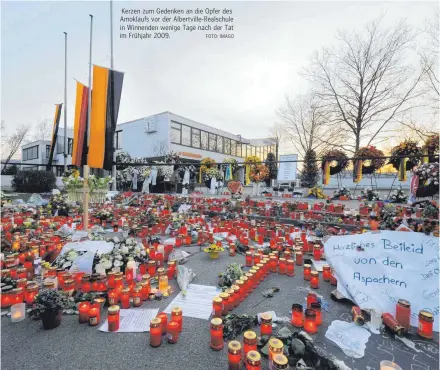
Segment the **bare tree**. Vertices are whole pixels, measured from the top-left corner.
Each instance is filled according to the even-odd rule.
[[[345,143],[345,147],[350,146],[353,152],[358,150],[362,143],[367,145],[374,144],[382,130],[393,122],[411,107],[408,103],[422,94],[415,89],[423,74],[415,73],[413,66],[404,63],[407,59],[407,54],[412,48],[415,35],[411,28],[403,21],[394,27],[382,30],[380,26],[381,18],[366,25],[363,32],[339,32],[338,37],[340,44],[337,48],[323,49],[322,53],[316,53],[311,62],[311,66],[305,70],[305,75],[314,85],[319,96],[328,107],[333,117],[338,120],[340,133],[349,134],[350,142]]]
[[[153,152],[155,156],[159,157],[164,156],[168,154],[168,145],[166,140],[156,141],[153,147]]]
[[[422,51],[420,52],[422,69],[424,73],[423,80],[423,85],[425,89],[424,93],[434,114],[437,115],[439,111],[439,107],[440,91],[439,92],[440,77],[438,72],[439,64],[439,51],[440,45],[439,34],[440,30],[439,25],[439,19],[440,15],[439,10],[436,10],[431,19],[427,21],[425,29],[422,34],[425,38],[426,42],[422,44]]]
[[[51,140],[52,138],[52,129],[53,124],[50,119],[46,119],[37,123],[37,124],[33,131],[31,140],[33,141],[44,140]]]
[[[11,159],[17,152],[20,148],[23,141],[29,133],[29,126],[23,125],[18,127],[14,133],[8,136],[8,138],[5,144],[2,149],[2,154],[5,154],[6,158],[3,163],[2,171],[2,175]],[[2,127],[2,131],[4,130]]]
[[[334,124],[335,123],[328,111],[326,106],[320,102],[316,95],[310,94],[308,95],[299,95],[292,99],[286,95],[285,104],[278,110],[277,114],[280,121],[279,127],[277,128],[278,136],[291,143],[297,151],[299,155],[302,159],[307,151],[314,150],[318,157],[325,151],[334,146],[343,146],[343,136]]]

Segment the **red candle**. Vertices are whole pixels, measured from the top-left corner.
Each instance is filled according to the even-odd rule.
[[[311,309],[315,311],[316,317],[316,325],[320,326],[322,323],[322,317],[321,304],[317,302],[313,302],[312,304],[311,302]]]
[[[247,353],[246,362],[246,370],[261,370],[261,355],[256,351],[250,351]]]
[[[292,325],[299,328],[303,327],[303,309],[302,305],[298,304],[293,304],[292,307],[292,317],[291,321]]]
[[[303,271],[304,275],[302,276],[304,276],[304,280],[309,281],[311,277],[311,265],[307,264],[304,264],[304,268]]]
[[[219,295],[222,300],[223,304],[223,309],[222,314],[223,316],[227,315],[230,309],[229,302],[230,304],[229,298],[229,294],[225,292],[223,292],[219,294]]]
[[[127,309],[130,308],[130,290],[129,288],[125,288],[123,289],[122,289],[120,297],[121,306],[123,309]]]
[[[331,285],[336,286],[337,286],[337,281],[336,277],[332,274],[331,273],[330,280]]]
[[[311,308],[311,304],[315,302],[318,302],[318,298],[316,294],[312,292],[309,292],[307,296],[307,308],[309,309]]]
[[[79,323],[84,323],[89,321],[89,311],[91,307],[91,306],[90,302],[86,301],[84,302],[79,303],[78,307],[79,315]]]
[[[156,261],[152,261],[151,259],[148,263],[148,273],[150,276],[154,276],[156,273]]]
[[[143,280],[141,283],[142,291],[142,300],[145,301],[149,299],[149,295],[151,290],[149,277],[147,280]],[[148,274],[147,276],[149,276]]]
[[[390,313],[385,313],[382,315],[383,323],[387,328],[388,328],[395,334],[400,337],[404,337],[405,330]],[[419,315],[419,321],[420,319],[420,313]],[[420,326],[420,320],[419,322],[419,328]],[[418,334],[420,335],[419,332],[418,330]]]
[[[423,311],[419,311],[419,317],[418,315],[419,320],[417,332],[418,335],[424,338],[428,339],[432,339],[433,337],[433,325],[434,319],[433,315],[429,312],[425,311],[421,310]]]
[[[285,258],[281,258],[279,259],[278,270],[279,274],[286,274],[287,267]]]
[[[228,310],[231,311],[232,311],[235,306],[235,293],[233,289],[231,288],[229,288],[225,290],[225,294],[226,292],[228,295],[228,302],[227,300]]]
[[[162,323],[160,317],[155,317],[157,318],[153,318],[150,322],[150,346],[154,347],[158,347],[161,345],[162,339],[162,329],[161,327]]]
[[[168,264],[167,275],[169,280],[173,279],[175,277],[176,271],[176,262],[174,261],[170,261]]]
[[[310,274],[310,287],[313,289],[318,289],[319,287],[319,273],[316,271],[312,271]]]
[[[313,249],[313,254],[315,262],[316,261],[320,261],[321,259],[321,246],[319,245],[315,245]]]
[[[323,280],[326,281],[330,281],[331,277],[331,273],[330,266],[328,265],[323,265]]]
[[[216,317],[211,320],[210,329],[210,348],[216,351],[220,351],[224,347],[223,334],[223,324],[222,319]]]
[[[273,272],[277,272],[277,259],[275,255],[271,255],[273,256],[270,256],[270,271]]]
[[[108,302],[109,306],[115,305],[117,304],[119,299],[119,295],[117,291],[116,290],[112,290],[108,292]]]
[[[251,252],[246,252],[245,261],[246,268],[247,267],[252,267],[253,263],[253,259],[252,254]]]
[[[228,347],[228,365],[229,363],[228,369],[231,370],[238,370],[240,369],[241,361],[241,350],[242,350],[240,342],[239,342],[235,340],[229,342]]]
[[[267,313],[266,313],[261,314],[260,334],[263,335],[272,335],[272,318],[271,314]]]
[[[218,297],[215,297],[213,300],[213,316],[219,318],[223,317],[222,316],[223,308],[223,303],[222,298]]]
[[[179,334],[179,325],[178,323],[174,321],[170,321],[167,325],[167,337],[168,343],[173,344],[177,343]]]
[[[246,358],[249,351],[256,351],[257,349],[257,336],[255,332],[251,330],[247,330],[243,335],[244,344],[243,349],[244,357]]]
[[[301,266],[303,263],[303,256],[302,252],[296,252],[295,255],[296,265]]]
[[[36,284],[31,284],[27,286],[25,294],[25,301],[28,306],[31,306],[33,303],[35,299],[35,297],[38,293],[38,285]]]
[[[234,308],[238,306],[240,302],[240,287],[236,285],[233,285],[231,288],[233,292],[233,306]]]
[[[82,293],[87,293],[91,291],[90,275],[85,275],[82,277],[81,284],[81,289]]]
[[[396,319],[400,325],[404,327],[407,330],[411,329],[410,328],[410,322],[411,310],[410,303],[407,301],[403,299],[399,299],[396,305]]]
[[[295,274],[294,261],[290,259],[289,258],[286,262],[287,270],[287,275],[290,276],[294,276]]]
[[[133,280],[134,279],[133,270],[132,268],[126,268],[125,273],[125,278],[128,284],[130,284]]]
[[[178,326],[177,327],[179,334],[182,330],[182,323],[183,321],[182,308],[178,307],[174,307],[172,310],[171,315],[171,321],[176,322]]]
[[[259,253],[254,253],[253,258],[253,263],[254,265],[258,265],[260,263],[261,259],[261,254]]]
[[[307,309],[304,314],[304,329],[307,333],[312,334],[318,333],[317,332],[316,313],[311,309]]]
[[[161,319],[161,325],[162,335],[165,335],[167,331],[167,329],[168,317],[166,313],[162,312],[155,316]]]

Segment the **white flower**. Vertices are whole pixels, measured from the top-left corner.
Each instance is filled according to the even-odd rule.
[[[142,256],[146,256],[146,251],[145,250],[141,250],[140,253]]]
[[[124,254],[128,254],[129,252],[129,248],[127,246],[123,246],[121,249],[121,252]]]
[[[66,257],[66,260],[69,261],[74,261],[78,256],[79,255],[75,252],[71,253],[73,252],[69,252]]]
[[[115,260],[114,262],[114,266],[117,267],[121,266],[122,264],[123,263],[118,260]]]
[[[105,260],[103,264],[101,260],[101,262],[103,265],[104,269],[106,269],[106,270],[111,268],[112,266],[112,262],[108,260],[106,260],[106,262]]]
[[[115,260],[119,260],[119,261],[123,259],[124,258],[120,255],[116,255],[115,258]]]

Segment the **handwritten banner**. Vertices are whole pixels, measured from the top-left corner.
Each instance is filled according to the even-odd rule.
[[[439,332],[439,300],[440,296],[439,283],[439,268],[440,254],[438,238],[418,233],[414,233],[391,231],[382,231],[348,236],[332,236],[324,244],[326,259],[335,271],[338,278],[338,290],[345,294],[363,309],[374,309],[395,314],[396,304],[399,299],[408,300],[411,304],[411,326],[418,326],[418,312],[423,309],[434,314],[434,330]]]

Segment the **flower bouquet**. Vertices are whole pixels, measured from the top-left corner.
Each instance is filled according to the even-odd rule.
[[[369,201],[375,201],[379,200],[379,195],[378,191],[372,189],[371,187],[367,187],[361,191],[361,197]]]
[[[440,178],[439,163],[438,162],[434,163],[426,163],[414,169],[414,176],[418,176],[419,180],[419,186],[417,187],[416,196],[419,197],[426,197],[433,196],[438,193],[439,188]]]
[[[408,198],[408,197],[404,192],[400,186],[399,189],[395,189],[391,195],[390,194],[389,201],[392,203],[406,203]]]
[[[333,193],[332,199],[337,200],[347,200],[351,199],[351,193],[349,189],[345,187],[341,187]]]
[[[308,197],[314,199],[312,198],[319,199],[326,199],[327,197],[323,192],[322,188],[317,186],[316,186],[308,190]]]
[[[60,292],[53,290],[47,289],[42,291],[37,295],[35,300],[36,304],[33,310],[33,314],[37,314],[41,317],[44,329],[52,329],[57,327],[60,325],[62,316],[62,310],[70,305],[69,304],[67,296]]]
[[[215,244],[211,244],[210,246],[203,249],[204,252],[209,254],[210,258],[212,259],[216,259],[219,257],[219,253],[224,251],[224,248]]]
[[[400,164],[403,159],[399,156],[419,155],[423,154],[421,149],[416,141],[410,140],[406,140],[395,147],[391,151],[391,157],[389,161],[393,166],[396,170],[399,170]],[[410,158],[406,163],[406,171],[410,171],[416,166],[420,163],[420,158]]]

